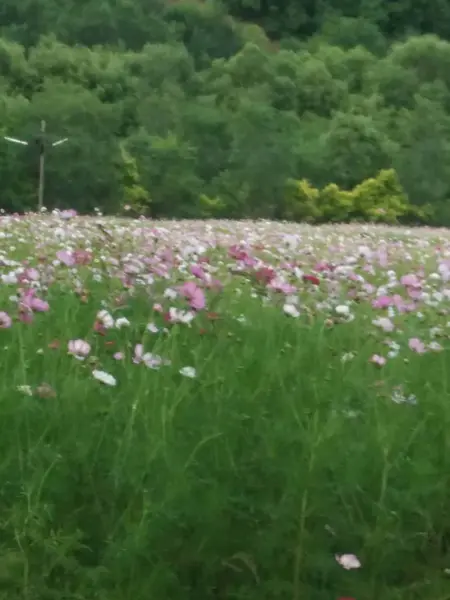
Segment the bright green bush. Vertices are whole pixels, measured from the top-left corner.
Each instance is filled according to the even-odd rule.
[[[321,191],[319,200],[320,206],[321,220],[335,222],[344,222],[348,220],[352,210],[353,204],[353,197],[352,192],[340,189],[336,184],[329,184]]]
[[[380,170],[376,177],[370,178],[357,185],[352,191],[344,190],[335,184],[330,184],[321,190],[315,188],[306,180],[289,180],[287,185],[284,217],[291,220],[317,223],[322,222],[343,222],[356,220],[385,223],[393,223],[403,221],[426,221],[429,215],[425,208],[419,209],[411,205],[400,183],[395,170]]]
[[[199,206],[202,218],[216,218],[221,217],[226,207],[226,203],[218,196],[214,197],[210,197],[204,194],[201,194],[199,200]]]
[[[393,223],[404,217],[408,214],[409,206],[407,197],[399,181],[395,169],[381,170],[376,177],[367,179],[353,189],[352,194],[352,205],[351,217],[376,222]]]
[[[313,187],[306,179],[298,180],[289,179],[287,183],[283,218],[294,221],[317,222],[321,217],[319,200],[320,194],[319,190]]]
[[[148,192],[142,185],[136,159],[121,145],[121,180],[122,188],[123,210],[132,214],[145,214],[151,202]]]

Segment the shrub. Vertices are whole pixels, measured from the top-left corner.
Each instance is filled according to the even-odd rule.
[[[200,211],[202,218],[218,218],[223,215],[226,208],[226,203],[219,197],[210,197],[204,194],[201,194],[199,200],[199,205]]]
[[[306,180],[289,180],[287,186],[283,217],[294,221],[319,222],[344,222],[354,220],[389,223],[418,221],[423,223],[430,215],[426,207],[419,208],[413,206],[409,203],[408,198],[400,183],[395,170],[380,170],[377,176],[364,181],[350,191],[344,190],[335,184],[330,184],[321,190],[316,189]]]
[[[151,201],[148,193],[141,183],[140,176],[136,160],[122,145],[121,148],[121,159],[122,175],[121,179],[122,191],[123,208],[125,212],[129,212],[141,215],[146,213]]]
[[[352,210],[353,202],[353,197],[352,193],[341,189],[335,184],[328,184],[320,193],[320,208],[322,220],[325,222],[344,222],[348,220]]]
[[[395,170],[390,169],[388,170],[381,170],[375,178],[370,178],[355,187],[352,192],[353,202],[351,217],[358,218],[369,221],[392,223],[396,222],[407,214],[409,209],[408,199],[399,181]]]
[[[298,180],[289,179],[287,183],[284,211],[284,218],[295,221],[316,222],[320,219],[321,215],[320,211],[319,202],[320,193],[318,189],[314,188],[306,179]]]

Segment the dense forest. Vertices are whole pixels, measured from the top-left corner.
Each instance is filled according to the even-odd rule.
[[[0,134],[39,142],[40,120],[47,122],[46,206],[109,213],[129,210],[158,217],[202,217],[301,218],[302,211],[290,211],[288,198],[296,181],[298,190],[331,188],[347,191],[382,172],[392,172],[418,216],[432,224],[450,225],[450,2],[446,0],[248,0],[225,0],[221,3],[151,0],[1,0],[0,11]],[[36,208],[39,143],[19,146],[0,139],[1,208],[6,211],[22,211]],[[51,141],[68,135],[69,143],[52,148]]]

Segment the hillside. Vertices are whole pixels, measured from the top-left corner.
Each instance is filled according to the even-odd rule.
[[[287,183],[307,180],[320,190],[333,183],[348,191],[385,169],[394,169],[409,200],[430,224],[449,224],[450,141],[450,7],[445,1],[385,4],[378,0],[336,2],[250,2],[230,1],[222,4],[129,0],[76,3],[68,0],[7,0],[0,5],[0,99],[1,133],[33,140],[38,133],[40,119],[46,119],[50,140],[70,136],[70,143],[48,153],[45,202],[48,208],[76,207],[80,212],[116,212],[126,205],[157,217],[287,217]],[[3,142],[0,146],[0,176],[3,188],[1,208],[8,211],[33,209],[36,205],[37,151],[33,143],[28,148]]]

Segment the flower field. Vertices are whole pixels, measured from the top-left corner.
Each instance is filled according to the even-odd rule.
[[[87,218],[65,211],[51,215],[4,216],[0,218],[0,598],[11,600],[195,600],[443,600],[450,597],[450,235],[449,231],[356,225],[315,227],[260,221],[163,221]]]

